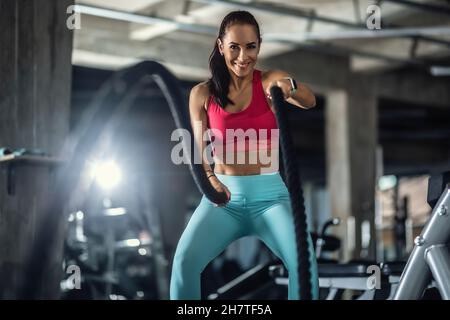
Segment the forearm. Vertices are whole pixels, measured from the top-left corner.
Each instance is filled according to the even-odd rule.
[[[210,164],[205,161],[203,161],[202,165],[204,170],[206,174],[213,172],[213,170]]]
[[[195,141],[195,152],[199,153],[193,158],[197,159],[201,158],[201,164],[203,168],[206,173],[213,171],[211,167],[211,159],[208,159],[206,149],[207,149],[206,142],[204,140],[205,132],[207,129],[206,124],[206,120],[202,119],[203,120],[192,121],[192,125]]]
[[[210,149],[211,145],[210,144],[208,148],[206,141],[198,139],[197,140],[197,146],[199,146],[202,162],[202,166],[206,174],[214,172],[213,171],[212,166],[213,160],[211,156],[208,156],[208,153],[210,153]]]
[[[308,109],[312,108],[316,106],[316,100],[315,96],[311,90],[305,85],[299,82],[296,83],[298,87],[295,93],[291,94],[291,96],[288,100],[288,102],[302,108]]]

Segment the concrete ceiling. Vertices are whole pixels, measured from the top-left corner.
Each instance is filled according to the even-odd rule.
[[[441,7],[433,11],[433,7],[421,8],[389,1],[381,1],[381,12],[382,30],[370,31],[365,26],[367,8],[374,1],[358,0],[298,0],[246,1],[164,0],[77,0],[76,4],[116,10],[102,17],[91,13],[81,13],[81,30],[75,30],[73,64],[102,68],[115,69],[146,59],[161,61],[181,78],[190,79],[203,79],[208,76],[207,61],[215,39],[215,33],[222,18],[230,11],[236,9],[248,10],[254,14],[261,26],[263,37],[260,59],[264,60],[301,49],[317,48],[346,54],[349,59],[349,66],[353,72],[379,72],[405,65],[426,64],[428,60],[450,57],[450,1],[437,1],[415,0],[405,1]],[[117,13],[128,13],[133,15],[121,16]],[[393,28],[402,27],[401,32]]]

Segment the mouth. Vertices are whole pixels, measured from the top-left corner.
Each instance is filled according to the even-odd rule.
[[[247,68],[250,64],[251,63],[246,63],[242,64],[240,63],[235,63],[235,64],[238,68],[243,70]]]

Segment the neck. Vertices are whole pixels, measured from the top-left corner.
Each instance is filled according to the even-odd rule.
[[[230,72],[231,77],[230,80],[230,87],[234,88],[233,89],[238,91],[245,87],[250,83],[253,81],[253,69],[247,76],[243,77],[238,77],[234,72]]]

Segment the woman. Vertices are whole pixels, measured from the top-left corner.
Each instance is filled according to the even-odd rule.
[[[211,79],[195,86],[190,92],[189,109],[196,142],[203,154],[208,147],[203,137],[205,132],[210,133],[214,155],[214,171],[210,165],[207,156],[203,156],[203,166],[208,178],[215,189],[220,192],[227,192],[228,202],[217,205],[203,197],[179,240],[173,263],[170,288],[170,299],[201,299],[200,276],[207,264],[217,256],[233,241],[245,236],[254,235],[263,241],[272,252],[282,260],[289,273],[288,299],[298,299],[298,280],[295,232],[288,191],[278,171],[278,160],[277,125],[269,93],[272,86],[280,86],[286,100],[293,105],[307,109],[315,106],[315,95],[303,84],[297,83],[285,72],[277,70],[262,72],[255,68],[261,43],[259,24],[251,14],[245,11],[236,11],[228,14],[222,21],[216,43],[210,57]],[[314,298],[318,296],[316,260],[311,262],[313,276],[312,283]],[[312,242],[308,239],[312,258],[314,256]],[[244,138],[244,143],[235,143],[235,139]],[[261,150],[265,150],[267,156],[263,159]]]

